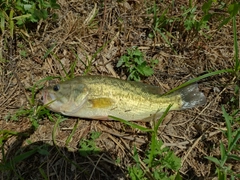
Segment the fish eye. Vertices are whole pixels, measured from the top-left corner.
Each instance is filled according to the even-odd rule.
[[[54,85],[53,88],[54,91],[58,91],[60,88],[60,86],[58,85]]]

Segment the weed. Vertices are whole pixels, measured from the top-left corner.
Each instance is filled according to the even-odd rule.
[[[184,26],[187,31],[192,30],[192,29],[198,32],[201,32],[201,30],[209,30],[209,28],[208,24],[209,20],[213,15],[213,14],[209,12],[210,9],[214,1],[215,0],[209,0],[203,4],[202,9],[203,15],[198,21],[196,18],[196,7],[192,7],[192,5],[189,5],[191,6],[187,8],[185,7],[180,8],[185,12],[182,15],[182,16],[184,20]]]
[[[46,109],[45,106],[42,106],[35,102],[35,98],[36,94],[39,90],[43,88],[43,86],[42,82],[46,82],[44,81],[49,80],[56,78],[57,77],[48,77],[39,81],[30,88],[29,89],[31,92],[31,98],[27,97],[28,101],[30,105],[30,108],[21,108],[14,113],[15,114],[5,116],[4,120],[11,120],[16,121],[21,117],[28,117],[30,120],[34,128],[37,129],[39,120],[43,118],[43,117],[47,117],[51,120],[53,121],[53,118],[51,114],[50,110]]]
[[[166,170],[176,171],[176,172],[180,169],[181,165],[181,161],[170,149],[165,147],[163,149],[163,142],[159,140],[155,145],[154,149],[151,149],[146,152],[146,156],[144,160],[140,160],[140,158],[136,148],[134,148],[133,157],[136,163],[128,168],[129,175],[131,179],[150,179],[149,177],[147,176],[151,176],[153,180],[168,179],[176,179],[176,177],[178,173],[174,173],[174,175],[169,175]],[[150,166],[150,151],[154,151],[154,160]],[[144,164],[145,169],[141,164],[141,162],[144,163]],[[147,172],[149,171],[150,173]]]
[[[139,81],[141,80],[141,77],[146,77],[150,76],[154,73],[153,68],[158,62],[158,60],[150,60],[150,64],[147,63],[145,59],[144,61],[144,56],[142,52],[138,49],[136,48],[132,48],[134,49],[127,49],[127,54],[120,57],[120,58],[117,64],[117,67],[121,67],[121,66],[127,69],[128,75],[128,80],[132,80]]]
[[[54,127],[52,132],[52,136],[53,142],[58,153],[60,155],[68,162],[80,170],[81,170],[81,167],[75,162],[71,159],[70,159],[64,154],[62,152],[58,146],[57,145],[56,139],[56,135],[58,131],[57,129],[59,128],[59,124],[67,119],[65,118],[59,114],[56,114],[56,119]],[[66,141],[66,144],[67,146],[69,142],[72,137],[72,136],[76,129],[77,124],[76,124],[72,132],[69,137],[68,137]]]
[[[156,130],[161,122],[161,118],[153,129],[148,129],[135,124],[134,125],[129,122],[124,122],[129,125],[151,134],[151,141],[144,157],[140,156],[136,148],[133,149],[133,156],[134,164],[128,168],[129,176],[133,179],[182,179],[178,173],[180,161],[168,148],[164,147],[162,141],[157,140]],[[43,0],[35,2],[31,0],[27,1],[16,0],[14,1],[1,1],[0,22],[0,26],[3,33],[7,23],[12,37],[15,26],[23,27],[28,22],[36,22],[49,16],[49,9],[52,8],[51,3],[56,1],[51,1]],[[232,114],[228,114],[224,108],[222,108],[227,130],[223,132],[227,139],[227,143],[220,142],[220,157],[206,157],[215,164],[219,179],[225,179],[231,175],[231,179],[238,178],[239,174],[235,173],[227,163],[229,160],[238,162],[240,159],[237,153],[239,153],[239,147],[240,129],[234,130],[234,123],[240,119],[237,115],[239,111],[236,104],[232,109],[234,110]],[[175,21],[182,23],[186,31],[195,30],[198,32],[204,29],[208,29],[208,22],[212,15],[208,12],[215,0],[208,0],[202,7],[203,13],[203,17],[196,20],[196,7],[192,7],[192,1],[189,1],[190,6],[182,8],[183,13],[179,16],[184,18],[183,19],[175,17],[167,17],[168,10],[163,11],[160,16],[156,15],[160,12],[155,4],[153,25],[154,33],[149,35],[153,37],[155,33],[160,33],[164,40],[171,46],[171,42],[167,38],[172,35],[165,29]],[[236,34],[237,34],[236,23],[236,16],[240,8],[240,2],[234,2],[228,6],[228,10],[229,16],[223,18],[219,28],[233,20],[235,61],[235,66],[230,69],[223,69],[205,74],[197,77],[168,92],[170,93],[190,84],[209,77],[224,73],[230,73],[239,80],[239,71],[240,69],[238,44]],[[128,79],[140,80],[141,77],[148,76],[153,74],[153,68],[158,61],[154,60],[148,64],[143,58],[143,54],[137,49],[127,50],[128,54],[120,58],[117,66],[126,68],[129,74]],[[15,115],[6,117],[8,119],[16,120],[21,116],[29,117],[32,122],[34,127],[37,127],[39,118],[46,116],[51,117],[51,113],[42,106],[35,106],[35,100],[36,86],[30,89],[32,95],[29,99],[30,109],[20,109]],[[84,139],[80,141],[80,154],[86,156],[90,152],[97,152],[98,150],[94,142],[94,140],[100,136],[96,133],[92,133],[90,139]],[[35,153],[47,153],[40,147],[21,155],[17,155],[9,162],[0,165],[0,169],[16,167],[18,162],[26,158]],[[0,147],[6,139],[12,136],[17,136],[17,132],[5,131],[0,131]],[[91,72],[92,61],[96,56],[97,52],[89,61],[86,65],[86,73]],[[76,65],[76,61],[71,65],[70,72],[65,72],[70,78],[74,76],[74,70]],[[239,100],[239,86],[236,85],[235,94],[237,95],[230,100],[235,102]],[[68,144],[76,127],[65,143]],[[88,23],[90,27],[95,26],[92,20]],[[42,176],[47,178],[43,170],[40,169]],[[27,54],[23,52],[21,54],[24,58]],[[175,171],[174,175],[170,176],[171,171]],[[21,2],[19,5],[17,2]]]
[[[148,132],[151,134],[151,141],[148,148],[145,152],[145,155],[142,159],[134,146],[133,155],[134,156],[132,156],[135,162],[135,164],[131,166],[128,167],[128,171],[130,178],[134,180],[137,179],[145,180],[146,179],[152,179],[156,180],[163,179],[178,179],[180,180],[181,178],[178,172],[181,166],[181,161],[169,148],[165,147],[164,146],[162,141],[157,139],[157,132],[159,127],[165,116],[166,116],[172,105],[169,105],[168,107],[159,120],[155,124],[153,129],[150,129],[142,127],[134,123],[126,121],[125,120],[110,116],[112,117],[112,118],[124,123],[134,128],[138,128],[138,129],[143,131]],[[172,176],[170,174],[168,170],[175,172]]]
[[[19,52],[22,57],[26,58],[28,55],[26,49],[23,44],[20,43],[17,45],[20,50],[20,52]]]
[[[208,0],[202,7],[203,13],[204,13],[203,17],[199,20],[196,19],[196,12],[197,8],[190,5],[190,7],[180,7],[183,12],[180,17],[176,17],[174,16],[168,17],[167,14],[169,10],[162,10],[161,16],[157,15],[161,12],[157,6],[155,2],[152,8],[151,7],[149,12],[153,13],[153,26],[152,24],[153,33],[148,34],[150,38],[154,37],[158,33],[159,33],[165,42],[175,51],[170,40],[170,38],[175,38],[168,30],[167,28],[172,26],[173,23],[178,23],[182,24],[182,21],[185,29],[185,30],[190,31],[190,30],[194,30],[197,32],[202,32],[201,30],[205,29],[207,30],[209,29],[208,22],[212,15],[212,14],[209,13],[209,10],[213,2],[212,0]]]
[[[218,28],[219,29],[225,25],[230,22],[231,19],[236,18],[236,17],[240,10],[240,3],[238,2],[233,2],[232,4],[228,5],[228,11],[229,15],[223,18],[223,19],[221,23]]]
[[[3,143],[8,139],[13,136],[17,136],[19,133],[14,131],[4,130],[0,130],[0,147],[3,148]],[[4,151],[4,149],[1,150]]]
[[[152,8],[151,7],[148,13],[153,13],[153,26],[152,24],[153,33],[149,33],[149,37],[151,38],[155,37],[158,32],[162,37],[165,42],[172,48],[173,48],[170,41],[169,40],[168,36],[170,37],[174,37],[167,31],[167,27],[171,25],[173,22],[177,20],[177,18],[173,17],[167,17],[166,13],[167,15],[168,10],[164,10],[160,17],[159,15],[158,17],[158,13],[162,11],[158,9],[156,4],[155,2]]]
[[[239,151],[240,147],[238,143],[238,142],[240,138],[240,128],[236,129],[238,130],[233,130],[232,127],[235,121],[240,119],[238,118],[240,117],[235,117],[236,114],[234,113],[233,115],[229,115],[224,108],[222,106],[223,116],[225,120],[227,130],[222,133],[226,136],[228,143],[227,145],[224,145],[223,142],[220,142],[220,152],[221,154],[220,159],[219,159],[215,157],[209,157],[211,156],[206,157],[206,158],[216,164],[216,170],[218,175],[218,179],[221,180],[226,180],[228,175],[232,178],[230,179],[240,178],[240,174],[236,174],[231,168],[231,167],[226,164],[228,160],[231,160],[240,162],[240,158],[238,154],[234,154],[234,150],[237,151]]]
[[[206,8],[202,10],[206,13],[200,20],[197,20],[195,16],[196,8],[197,7],[188,8],[182,7],[182,11],[184,11],[184,14],[183,12],[182,16],[184,20],[184,26],[187,31],[194,30],[197,32],[199,32],[204,29],[208,30],[209,29],[208,22],[211,16],[208,12],[208,11],[210,7],[205,7],[204,4],[202,8]]]
[[[33,149],[23,153],[21,151],[17,151],[13,157],[12,159],[8,160],[7,161],[4,157],[2,163],[0,165],[0,171],[11,171],[15,173],[17,177],[18,176],[21,176],[15,171],[17,165],[21,162],[33,155],[37,153],[43,155],[48,155],[49,153],[47,149],[47,144],[40,146],[36,146]],[[5,154],[2,150],[2,155],[6,155]],[[10,172],[9,175],[11,174]],[[20,177],[18,178],[21,179]],[[2,149],[3,151],[3,148]]]
[[[99,152],[100,151],[97,147],[94,141],[102,134],[99,132],[92,132],[89,139],[84,139],[80,140],[79,144],[80,148],[79,151],[80,155],[85,157],[86,156],[90,155],[91,154],[95,154]]]
[[[3,118],[6,120],[19,121],[17,120],[21,117],[27,117],[29,118],[33,126],[36,130],[38,126],[39,119],[41,119],[46,116],[51,120],[52,119],[53,119],[51,115],[50,111],[43,106],[35,106],[29,109],[21,108],[18,110],[12,115],[8,115]]]
[[[25,1],[27,0],[11,0],[9,1],[0,1],[1,6],[0,10],[0,20],[1,20],[0,24],[2,33],[5,31],[5,27],[7,23],[7,28],[8,30],[9,28],[11,37],[13,38],[13,32],[15,28],[15,26],[23,27],[25,25],[29,22],[35,23],[42,19],[44,19],[44,20],[49,17],[49,10],[50,8],[55,9],[59,9],[60,7],[56,2],[56,0],[36,0],[38,1],[31,0]]]
[[[222,110],[224,119],[226,124],[226,128],[227,130],[223,132],[227,139],[227,146],[226,144],[225,146],[223,142],[220,142],[220,159],[215,157],[208,156],[207,159],[213,162],[216,166],[216,171],[218,175],[218,179],[221,180],[226,180],[230,175],[230,179],[238,179],[240,178],[240,174],[235,173],[231,168],[231,167],[227,165],[227,161],[230,160],[240,162],[240,159],[239,154],[235,153],[240,151],[240,147],[238,143],[238,142],[240,138],[240,128],[239,128],[235,130],[233,128],[234,123],[239,122],[239,117],[237,116],[239,111],[238,109],[234,110],[232,114],[231,115],[227,113],[224,107],[222,105]],[[230,16],[226,18],[223,22],[225,23],[231,19],[233,20],[234,45],[234,50],[235,54],[234,56],[235,62],[235,66],[232,70],[235,76],[239,79],[239,71],[240,67],[238,50],[237,37],[236,20],[236,16],[240,9],[240,3],[235,3],[228,6]],[[238,90],[238,97],[239,95],[239,88],[237,84],[235,87],[235,94]],[[230,101],[234,101],[237,99],[233,97]]]

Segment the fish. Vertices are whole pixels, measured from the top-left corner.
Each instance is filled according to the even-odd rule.
[[[77,117],[86,119],[109,120],[114,120],[114,117],[126,120],[127,121],[142,121],[147,122],[159,118],[166,110],[170,104],[172,105],[170,110],[182,110],[192,108],[206,104],[206,97],[199,89],[197,83],[189,85],[164,96],[161,87],[149,85],[145,83],[139,82],[122,80],[117,78],[95,75],[87,75],[85,76],[79,76],[59,83],[52,86],[49,86],[43,89],[41,93],[41,100],[44,106],[54,112],[60,113],[66,116]]]

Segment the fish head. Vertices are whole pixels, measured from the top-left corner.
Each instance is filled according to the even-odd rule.
[[[87,88],[84,84],[80,84],[72,81],[68,81],[50,86],[42,90],[41,95],[41,100],[44,105],[49,109],[55,112],[59,112],[65,115],[71,115],[77,112],[83,105],[87,100],[88,95],[89,93]]]

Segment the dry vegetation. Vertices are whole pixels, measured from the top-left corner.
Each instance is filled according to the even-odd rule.
[[[146,54],[146,59],[158,59],[159,63],[154,69],[154,75],[143,80],[146,83],[160,86],[165,92],[192,78],[197,77],[207,72],[230,68],[234,68],[233,32],[231,22],[217,30],[221,16],[226,16],[227,12],[216,3],[210,11],[220,15],[214,16],[208,21],[209,29],[193,30],[185,30],[182,6],[188,7],[188,1],[165,1],[157,4],[158,10],[156,15],[161,16],[166,8],[166,18],[173,21],[163,27],[167,32],[162,31],[166,36],[171,45],[171,47],[153,27],[154,19],[152,8],[154,1],[135,0],[131,1],[87,1],[75,0],[67,1],[59,0],[60,9],[53,11],[58,15],[57,19],[49,18],[38,23],[28,25],[26,30],[15,29],[16,36],[12,42],[7,31],[1,35],[1,52],[6,61],[0,62],[0,130],[9,130],[21,133],[17,136],[8,137],[4,144],[5,158],[0,154],[0,161],[13,159],[17,155],[23,154],[39,147],[42,151],[22,160],[13,167],[14,171],[4,171],[0,172],[0,178],[19,179],[20,175],[23,179],[43,179],[44,175],[49,179],[128,179],[127,167],[133,163],[132,154],[134,144],[143,156],[149,141],[148,134],[128,127],[118,122],[85,120],[74,118],[64,117],[65,121],[56,125],[57,115],[51,115],[52,121],[46,116],[39,120],[39,127],[34,129],[29,117],[25,115],[19,117],[15,120],[6,120],[9,115],[13,115],[21,109],[34,109],[37,105],[37,100],[34,106],[30,105],[31,93],[30,88],[40,80],[50,76],[57,76],[66,77],[66,73],[70,74],[72,66],[75,62],[74,75],[97,74],[116,77],[126,79],[125,71],[116,67],[119,58],[125,53],[127,48],[136,46]],[[219,146],[219,141],[227,142],[221,131],[225,126],[221,106],[225,105],[227,111],[231,111],[236,104],[230,102],[231,97],[235,97],[233,83],[235,79],[229,74],[222,74],[199,81],[200,87],[208,99],[205,106],[185,111],[172,112],[167,115],[159,129],[159,138],[174,151],[176,155],[182,159],[182,166],[180,170],[183,179],[212,179],[216,177],[214,164],[207,160],[206,156],[220,157]],[[90,133],[95,131],[102,132],[96,143],[100,149],[100,153],[85,157],[79,155],[78,144],[81,139],[89,137]],[[193,1],[196,8],[194,19],[199,20],[203,14],[201,9],[202,3]],[[229,163],[235,171],[239,173],[240,164],[233,164]],[[237,18],[238,37],[240,37],[240,19]],[[156,32],[154,37],[149,39],[149,34]],[[139,123],[144,126],[149,124]]]

